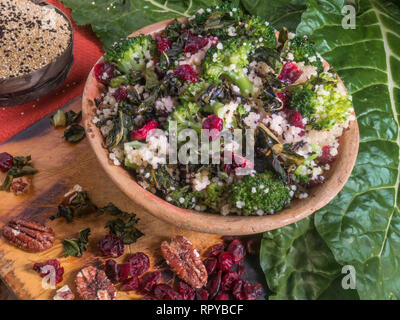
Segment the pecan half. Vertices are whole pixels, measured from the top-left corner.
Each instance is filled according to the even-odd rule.
[[[11,191],[16,195],[22,195],[28,193],[31,186],[31,180],[29,177],[23,176],[24,177],[15,178],[13,179],[11,184],[10,187],[10,191]]]
[[[87,300],[111,300],[115,299],[116,295],[116,289],[109,279],[107,277],[104,271],[97,268],[93,266],[89,266],[82,269],[78,274],[75,281],[77,290],[82,299]]]
[[[38,252],[46,250],[52,247],[54,242],[55,236],[54,232],[51,228],[44,225],[36,221],[22,218],[13,218],[3,227],[2,232],[4,238],[14,245],[22,249],[32,252]]]
[[[189,240],[182,236],[175,236],[170,243],[164,241],[161,245],[161,249],[162,255],[172,270],[183,280],[194,288],[201,288],[207,284],[207,272],[198,252],[197,251]]]
[[[64,286],[57,290],[56,293],[56,294],[53,298],[53,300],[74,300],[75,297],[73,293],[70,289],[68,285],[64,285]]]

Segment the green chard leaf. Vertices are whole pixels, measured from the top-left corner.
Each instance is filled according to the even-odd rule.
[[[260,16],[270,22],[272,26],[279,30],[283,27],[287,27],[290,31],[295,32],[297,26],[301,20],[301,15],[307,8],[306,4],[306,0],[278,0],[280,1],[272,0],[241,0],[241,3],[246,10],[251,14]]]
[[[75,22],[79,25],[85,25],[90,24],[93,30],[103,43],[106,48],[109,47],[116,41],[147,25],[166,19],[184,17],[189,17],[195,12],[201,8],[205,8],[213,6],[220,2],[216,0],[207,1],[205,0],[172,0],[168,1],[160,0],[126,0],[122,1],[108,0],[62,0],[65,6],[72,9],[72,16]]]
[[[79,238],[64,239],[62,243],[64,247],[65,257],[72,256],[81,257],[83,253],[87,250],[89,239],[90,232],[90,228],[86,228],[88,229],[81,230],[79,233]]]
[[[309,217],[298,222],[279,229],[264,233],[261,245],[260,254],[261,266],[265,274],[269,288],[275,293],[268,298],[273,299],[358,299],[357,290],[344,290],[340,284],[344,275],[341,272],[341,267],[335,260],[333,255],[315,228],[313,217]]]
[[[400,217],[399,213],[400,179],[399,157],[400,143],[399,123],[400,118],[400,9],[390,0],[359,0],[356,4],[356,29],[343,29],[341,10],[345,2],[337,0],[312,0],[308,9],[303,16],[303,21],[298,28],[298,34],[308,34],[316,44],[318,51],[337,70],[353,97],[353,102],[358,119],[361,140],[358,158],[351,177],[339,195],[328,205],[316,213],[315,220],[316,228],[331,249],[337,261],[342,265],[353,265],[356,271],[356,285],[361,299],[400,299],[400,293],[400,245]]]

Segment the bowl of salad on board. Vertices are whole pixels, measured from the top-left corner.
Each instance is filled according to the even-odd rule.
[[[286,29],[276,30],[266,21],[258,17],[246,15],[232,4],[228,3],[218,7],[200,9],[192,18],[163,21],[146,27],[115,43],[95,65],[88,78],[83,97],[83,117],[89,141],[105,171],[121,190],[150,213],[177,226],[204,232],[231,235],[259,233],[286,225],[304,218],[325,205],[342,189],[354,166],[358,151],[359,135],[351,97],[336,72],[316,51],[311,41],[306,37],[297,36]]]

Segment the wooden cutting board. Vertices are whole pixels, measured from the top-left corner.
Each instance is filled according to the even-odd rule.
[[[0,192],[0,229],[12,217],[19,216],[34,217],[52,227],[56,234],[56,241],[52,248],[41,253],[28,253],[9,244],[0,237],[0,275],[8,287],[21,299],[52,299],[55,293],[54,289],[42,289],[42,278],[31,269],[34,263],[56,258],[60,261],[65,270],[63,282],[57,285],[57,289],[66,284],[75,292],[74,278],[80,269],[96,260],[100,254],[97,248],[97,241],[108,232],[103,226],[111,218],[106,215],[92,215],[85,218],[77,219],[68,225],[64,219],[49,220],[48,217],[56,213],[58,203],[65,193],[76,184],[81,185],[89,194],[94,203],[100,207],[112,202],[117,206],[126,211],[135,212],[140,219],[138,227],[145,235],[135,243],[125,247],[125,257],[131,253],[141,251],[146,253],[150,258],[152,268],[160,259],[160,242],[178,234],[183,235],[193,242],[199,252],[203,252],[210,246],[220,241],[220,236],[200,233],[181,229],[157,219],[136,205],[121,192],[117,188],[105,174],[96,159],[86,139],[75,145],[70,144],[63,139],[63,129],[54,129],[50,124],[48,116],[31,127],[0,146],[0,151],[22,156],[32,155],[34,167],[40,171],[33,177],[33,188],[29,194],[22,196],[16,196],[12,193]],[[79,231],[87,227],[91,228],[90,244],[87,252],[80,258],[72,257],[64,258],[62,242],[63,238],[72,238],[77,236]],[[81,107],[81,99],[77,98],[62,109],[79,111]],[[117,298],[122,299],[139,298],[136,294],[119,292]],[[123,261],[124,257],[120,257],[117,261]],[[0,175],[1,182],[5,175]]]

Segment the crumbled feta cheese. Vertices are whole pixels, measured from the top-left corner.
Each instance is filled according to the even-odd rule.
[[[195,191],[200,191],[204,189],[211,183],[208,176],[208,171],[206,170],[202,170],[202,171],[195,174],[195,178],[192,181],[192,186]]]
[[[260,114],[254,112],[250,112],[248,116],[247,117],[243,119],[243,121],[245,125],[251,127],[249,128],[255,129],[260,118]]]
[[[294,59],[294,55],[293,54],[289,52],[286,57],[288,59],[286,60],[293,61]]]
[[[227,28],[227,34],[232,37],[236,36],[237,34],[235,28],[232,26],[231,26]]]
[[[311,57],[308,58],[309,62],[311,62],[311,63],[316,61],[317,59],[317,57],[315,56]]]
[[[245,206],[245,202],[241,201],[237,201],[236,203],[236,207],[240,209],[244,206]]]
[[[163,112],[171,113],[174,109],[176,105],[176,101],[171,98],[170,96],[166,96],[159,99],[155,102],[155,108],[160,111],[165,111]]]

